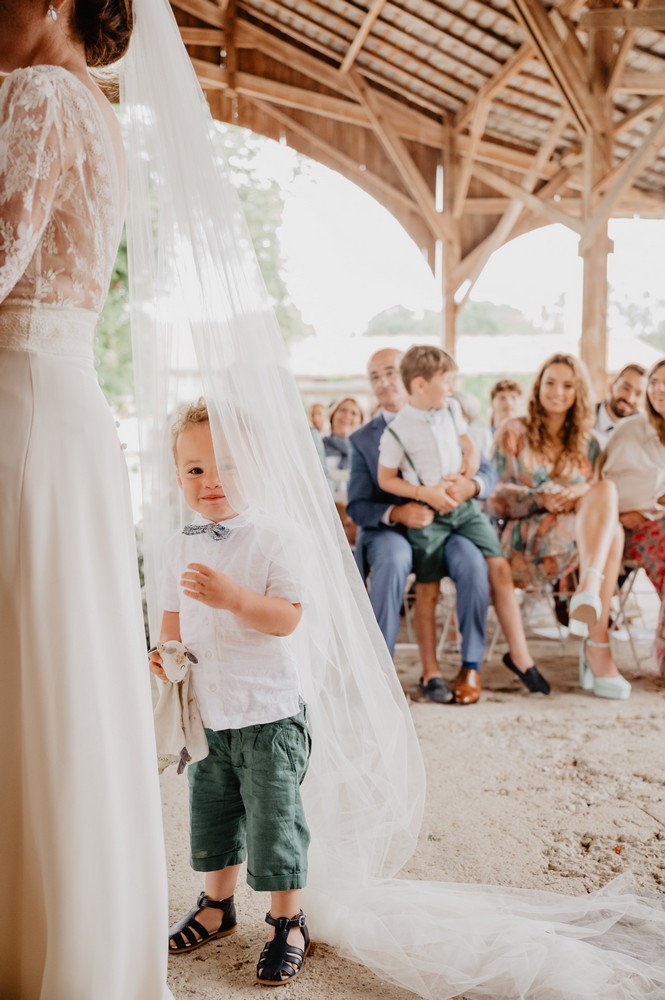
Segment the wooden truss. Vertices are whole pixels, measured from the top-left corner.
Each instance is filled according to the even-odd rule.
[[[455,351],[455,313],[495,250],[516,235],[554,221],[577,233],[584,262],[584,300],[580,350],[600,391],[605,386],[608,220],[615,217],[665,218],[665,0],[637,0],[617,6],[607,0],[466,0],[285,0],[171,0],[182,34],[215,116],[277,139],[349,176],[393,212],[432,262],[440,260],[445,313],[442,335],[448,349]]]

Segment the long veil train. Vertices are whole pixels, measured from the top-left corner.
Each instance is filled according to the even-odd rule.
[[[203,391],[210,409],[218,462],[227,493],[236,508],[268,513],[278,522],[284,557],[303,580],[305,613],[299,634],[303,690],[309,704],[315,751],[303,794],[312,837],[306,908],[313,933],[384,977],[424,997],[442,1000],[458,996],[545,1000],[640,1000],[665,996],[665,910],[660,899],[636,896],[625,880],[617,880],[601,892],[577,899],[541,892],[402,880],[396,876],[415,848],[424,800],[424,769],[408,709],[345,540],[313,445],[270,302],[264,287],[235,192],[227,180],[212,139],[212,121],[167,0],[135,0],[136,28],[123,71],[122,98],[129,141],[129,207],[128,226],[135,369],[142,453],[145,563],[152,627],[156,628],[160,548],[180,518],[166,438],[169,418],[177,401]]]

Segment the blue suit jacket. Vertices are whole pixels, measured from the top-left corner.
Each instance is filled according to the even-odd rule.
[[[404,503],[409,501],[390,494],[381,489],[378,482],[378,463],[380,439],[387,425],[383,416],[380,414],[350,436],[350,477],[348,485],[347,512],[353,521],[363,529],[384,529],[393,531],[402,527],[398,525],[389,528],[380,520],[389,506]],[[499,476],[491,463],[482,456],[478,476],[484,483],[478,498],[485,499],[492,493]]]

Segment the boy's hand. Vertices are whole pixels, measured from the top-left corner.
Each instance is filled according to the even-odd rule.
[[[237,601],[240,588],[231,578],[224,574],[215,571],[204,564],[190,563],[182,577],[181,584],[185,595],[206,605],[217,609],[232,610]]]
[[[476,497],[476,483],[472,478],[463,476],[460,472],[446,476],[442,481],[447,494],[459,505],[468,499]]]
[[[150,671],[163,681],[167,683],[168,679],[162,665],[162,660],[161,655],[156,648],[149,651],[149,656],[148,663]]]
[[[446,492],[443,482],[435,486],[430,487],[426,486],[420,488],[419,498],[429,505],[439,514],[445,514],[456,508],[459,504]]]

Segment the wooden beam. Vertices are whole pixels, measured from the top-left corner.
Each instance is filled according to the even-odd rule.
[[[580,15],[579,26],[581,30],[591,32],[599,30],[630,29],[649,29],[659,31],[665,30],[665,7],[650,7],[646,9],[601,9],[587,10]]]
[[[305,88],[277,82],[263,77],[241,72],[236,75],[236,91],[253,99],[261,99],[270,103],[312,113],[323,118],[328,118],[348,124],[371,128],[371,123],[365,110],[353,101],[322,94]]]
[[[589,249],[596,234],[602,225],[606,223],[610,216],[614,205],[629,186],[649,158],[653,158],[660,150],[665,140],[665,111],[656,121],[651,132],[642,143],[624,162],[615,180],[593,211],[584,230],[582,239],[580,243],[580,254],[584,254]]]
[[[635,32],[631,29],[625,31],[616,55],[608,90],[612,92],[616,86],[617,82],[622,76],[624,72],[628,56],[633,46]],[[635,9],[642,9],[647,5],[648,0],[636,0]]]
[[[581,130],[586,133],[592,132],[596,116],[586,80],[580,73],[576,65],[565,50],[565,41],[559,37],[540,0],[510,0],[520,22],[546,66],[564,101],[571,111]]]
[[[354,63],[367,38],[387,1],[388,0],[372,0],[358,31],[343,60],[340,67],[340,71],[344,74],[350,70]]]
[[[469,284],[465,294],[465,300],[484,269],[491,256],[498,248],[504,244],[522,212],[524,206],[522,200],[515,197],[508,206],[494,230],[484,242],[482,251],[468,276]],[[522,181],[522,189],[526,192],[531,192],[537,182],[541,169],[551,158],[556,148],[562,133],[568,124],[570,114],[567,107],[561,114],[535,156],[533,165]]]
[[[665,94],[647,99],[642,105],[632,112],[628,114],[619,122],[614,125],[613,134],[615,139],[621,136],[626,132],[630,130],[644,119],[650,117],[665,101]]]
[[[183,42],[187,45],[191,45],[223,47],[225,39],[224,33],[221,29],[209,28],[198,28],[179,25],[180,32]]]
[[[458,175],[459,159],[457,147],[457,129],[447,125],[444,132],[442,149],[443,159],[443,209],[449,224],[449,237],[440,243],[440,256],[441,272],[439,276],[442,294],[443,316],[443,347],[454,357],[456,352],[458,307],[455,297],[456,287],[451,278],[459,264],[461,253],[460,226],[459,220],[453,217],[454,202],[458,185]]]
[[[359,186],[368,186],[373,188],[378,198],[382,196],[398,203],[404,210],[418,214],[418,206],[411,198],[382,178],[368,170],[363,170],[361,164],[318,136],[305,126],[273,105],[258,99],[253,99],[252,103],[264,113],[324,155],[329,161],[334,163],[344,174],[355,178]]]
[[[227,90],[228,84],[226,70],[218,65],[202,60],[193,57],[191,61],[202,87],[217,90]]]
[[[474,163],[479,145],[484,132],[490,108],[489,101],[485,101],[478,105],[470,128],[468,145],[461,168],[457,173],[454,197],[452,204],[452,215],[456,220],[461,217],[473,170]]]
[[[228,87],[230,96],[235,100],[236,94],[237,70],[237,53],[235,40],[236,28],[236,0],[228,0],[227,4],[226,13],[225,43],[226,53],[225,66],[227,73]]]
[[[407,191],[411,191],[425,222],[436,239],[444,239],[448,229],[443,215],[436,211],[433,194],[400,138],[364,78],[353,69],[348,74],[349,82],[355,91],[359,104],[364,108],[372,123],[375,135],[386,151],[396,168]]]
[[[506,62],[497,73],[483,84],[472,100],[455,116],[455,124],[459,131],[465,129],[473,119],[479,106],[481,106],[507,85],[510,81],[535,54],[532,45],[524,42],[520,47]]]
[[[207,24],[222,28],[224,27],[224,10],[213,0],[173,0],[173,6],[200,19]]]
[[[652,94],[661,94],[665,93],[665,73],[661,72],[656,72],[626,71],[620,79],[615,83],[615,90],[624,93],[631,93],[643,95]]]
[[[539,196],[526,191],[518,185],[504,177],[488,169],[477,164],[474,169],[475,176],[497,190],[521,201],[529,208],[537,214],[546,217],[549,221],[562,224],[582,235],[584,228],[581,222],[560,210],[553,205],[543,202]]]

